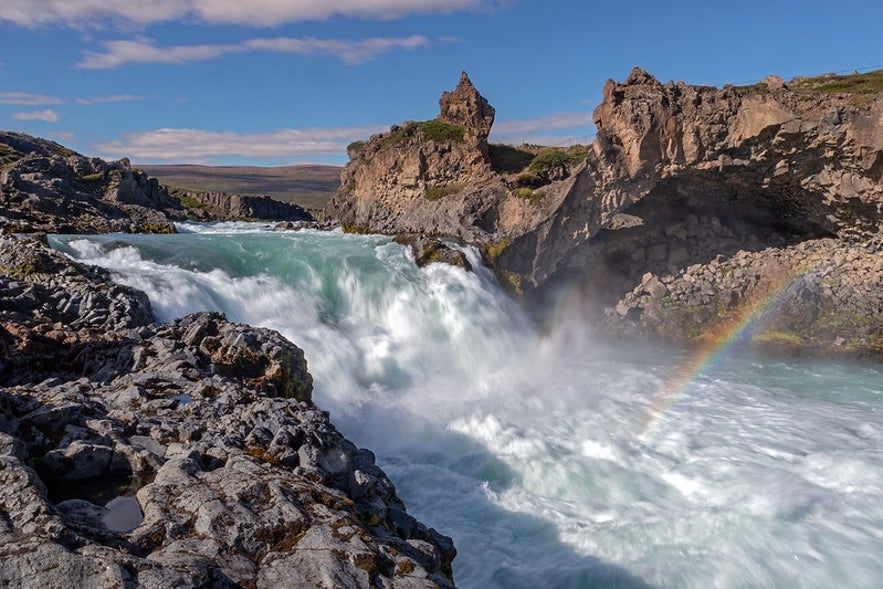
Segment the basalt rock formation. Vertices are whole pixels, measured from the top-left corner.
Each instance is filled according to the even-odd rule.
[[[487,139],[495,114],[494,110],[478,92],[464,71],[455,90],[443,94],[439,102],[440,114],[436,119],[420,122],[409,121],[363,141],[352,142],[348,150],[351,159],[341,174],[341,188],[324,210],[324,219],[337,221],[345,230],[379,232],[392,234],[415,233],[450,236],[470,242],[482,242],[498,232],[508,232],[525,223],[525,219],[542,220],[544,207],[513,196],[514,187],[494,168]]]
[[[561,207],[536,230],[519,236],[497,261],[532,287],[577,276],[593,299],[607,306],[607,323],[618,331],[648,333],[679,340],[706,336],[719,328],[758,313],[754,340],[817,352],[883,355],[883,301],[879,288],[883,278],[877,259],[883,219],[883,96],[873,84],[864,92],[849,91],[851,78],[796,79],[787,85],[775,77],[753,87],[700,87],[677,83],[662,84],[637,67],[624,83],[608,82],[594,118],[599,131],[583,169],[561,186]]]
[[[719,88],[660,81],[636,67],[622,84],[609,80],[594,114],[598,134],[582,162],[559,171],[548,164],[539,175],[538,157],[524,170],[540,177],[541,191],[528,174],[506,176],[485,142],[489,111],[480,100],[458,100],[452,109],[451,96],[476,96],[466,87],[442,98],[440,122],[451,112],[476,141],[459,145],[429,140],[412,124],[375,137],[354,153],[342,176],[344,184],[326,215],[360,230],[454,235],[482,247],[486,260],[513,291],[526,293],[548,305],[556,286],[567,284],[593,303],[586,311],[614,332],[647,334],[688,341],[756,312],[761,302],[773,297],[778,303],[765,306],[757,338],[815,351],[883,354],[883,314],[878,257],[883,219],[883,76],[879,73],[795,79],[788,83],[772,76],[755,86]],[[548,153],[545,164],[564,161],[563,154]],[[849,319],[832,319],[838,309]]]
[[[455,553],[451,540],[411,518],[371,452],[349,443],[311,402],[312,383],[302,351],[274,331],[231,323],[218,313],[198,313],[167,324],[153,324],[149,302],[143,292],[113,284],[107,271],[75,263],[36,240],[0,234],[0,585],[14,587],[363,587],[452,588],[451,563]]]
[[[170,189],[170,194],[185,204],[190,204],[189,213],[192,218],[199,220],[239,220],[243,219],[272,220],[286,222],[305,222],[314,221],[313,216],[301,206],[276,200],[268,196],[233,194],[224,192],[196,191],[180,189]]]

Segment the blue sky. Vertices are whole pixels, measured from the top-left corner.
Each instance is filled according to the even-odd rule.
[[[0,0],[0,127],[51,138],[88,155],[110,158],[129,157],[136,163],[186,163],[276,165],[311,162],[345,163],[345,145],[405,120],[434,118],[440,93],[453,88],[463,69],[497,110],[493,142],[563,144],[589,141],[595,132],[590,118],[606,78],[624,79],[633,65],[640,65],[660,79],[716,85],[753,83],[772,73],[786,77],[883,66],[883,1],[603,2],[568,0],[150,0]]]

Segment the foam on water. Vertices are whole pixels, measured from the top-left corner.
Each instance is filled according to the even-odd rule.
[[[414,515],[453,537],[460,553],[455,562],[455,580],[463,587],[883,587],[883,376],[876,368],[832,363],[785,362],[756,358],[733,358],[696,378],[649,442],[634,434],[653,408],[655,392],[689,356],[676,350],[636,347],[615,350],[587,337],[573,321],[547,335],[536,334],[516,307],[499,291],[473,252],[467,250],[477,273],[437,264],[418,271],[404,249],[384,237],[315,232],[269,233],[265,225],[188,225],[188,234],[164,236],[57,236],[51,242],[78,259],[108,267],[120,281],[147,291],[159,320],[198,310],[221,310],[231,319],[274,328],[305,349],[316,388],[314,397],[350,439],[375,451]]]

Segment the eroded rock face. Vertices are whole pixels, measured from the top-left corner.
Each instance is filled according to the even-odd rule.
[[[867,250],[883,228],[883,97],[879,94],[862,95],[821,93],[808,90],[798,81],[787,84],[775,79],[753,87],[720,89],[669,82],[665,85],[637,67],[622,84],[610,80],[604,87],[604,100],[594,113],[598,132],[585,166],[568,184],[558,185],[560,206],[536,228],[510,239],[494,263],[528,290],[571,281],[583,282],[587,296],[607,306],[607,325],[618,324],[614,329],[684,340],[711,331],[746,308],[753,296],[764,296],[755,283],[770,283],[789,266],[787,259],[814,261],[814,271],[823,273],[828,264],[804,252],[859,246]],[[837,329],[823,318],[831,301],[808,273],[800,304],[804,310],[817,305],[800,327],[770,320],[796,345],[827,351],[839,340],[858,342],[854,350],[879,355],[880,326],[861,329],[861,338],[853,338],[854,325]],[[677,284],[715,270],[715,263],[731,267],[739,254],[757,258],[752,278],[702,282],[703,297],[687,296],[688,306],[657,296],[669,305],[664,309],[635,301],[646,293],[641,278],[648,272]],[[867,264],[842,268],[841,280],[856,286],[856,296],[840,301],[856,310],[872,293],[881,278],[879,267],[868,257]],[[840,240],[835,246],[829,245],[828,237]],[[734,286],[740,296],[728,295]],[[783,318],[791,311],[782,305]]]
[[[439,100],[440,113],[438,120],[454,125],[461,126],[474,132],[477,137],[486,140],[493,124],[495,115],[495,110],[481,94],[475,88],[465,71],[462,74],[457,86],[453,92],[443,92]]]
[[[274,331],[230,323],[218,313],[192,314],[168,324],[153,324],[145,294],[110,283],[106,272],[76,264],[36,241],[0,235],[0,436],[0,585],[20,587],[452,587],[451,564],[455,551],[450,539],[416,521],[406,511],[393,486],[369,452],[349,443],[311,402],[312,383],[302,351]],[[120,522],[107,498],[124,495],[135,515]]]
[[[690,86],[681,82],[662,84],[637,67],[623,84],[609,80],[604,89],[604,100],[594,112],[598,133],[585,169],[577,175],[557,211],[528,238],[532,262],[515,269],[533,286],[541,285],[567,266],[578,265],[579,250],[615,218],[643,199],[655,199],[674,189],[680,193],[682,219],[727,205],[732,215],[749,216],[763,215],[812,235],[874,234],[881,230],[883,131],[883,99],[875,94],[858,104],[852,95],[802,94],[787,89]]]
[[[482,242],[506,221],[501,213],[504,203],[510,199],[510,190],[501,177],[492,170],[488,154],[487,137],[494,118],[494,110],[478,92],[464,73],[456,89],[441,96],[439,118],[423,122],[406,122],[383,133],[372,136],[367,142],[355,142],[350,148],[350,161],[341,174],[341,188],[325,209],[324,216],[340,223],[345,230],[390,233],[423,233],[454,236],[472,242]]]

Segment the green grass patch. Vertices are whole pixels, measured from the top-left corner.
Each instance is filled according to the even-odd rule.
[[[488,146],[488,152],[491,162],[492,168],[498,173],[516,173],[521,171],[527,167],[535,157],[534,153],[506,145],[500,145],[492,144]]]
[[[194,209],[209,209],[208,205],[197,199],[193,197],[183,195],[178,197],[178,198],[181,203],[185,208]]]
[[[806,342],[799,336],[793,333],[778,331],[767,331],[752,335],[752,341],[761,343],[797,347],[805,345]]]
[[[0,144],[0,164],[10,163],[20,158],[20,154],[10,146],[5,144]]]
[[[444,122],[433,118],[432,120],[424,121],[417,124],[418,129],[425,139],[439,142],[450,141],[463,141],[466,131],[465,127]]]
[[[456,184],[454,185],[448,185],[431,187],[427,187],[425,191],[424,196],[427,200],[436,201],[441,199],[449,195],[457,193],[463,190],[463,185]]]
[[[854,94],[871,94],[883,91],[883,70],[876,70],[868,72],[845,75],[831,74],[809,78],[796,79],[791,86],[793,90],[812,93],[831,94],[847,93]]]
[[[764,82],[760,82],[755,84],[738,86],[734,86],[735,91],[740,95],[745,94],[765,94],[770,92],[768,84]]]
[[[533,190],[529,188],[518,188],[515,192],[515,196],[529,201],[532,204],[538,204],[542,199],[545,195],[545,192],[540,190]]]
[[[530,171],[538,174],[542,174],[546,173],[553,168],[558,166],[567,165],[569,161],[569,157],[563,150],[549,149],[536,156],[530,163],[528,167]]]
[[[97,173],[88,174],[81,177],[80,180],[85,183],[94,184],[101,183],[105,177],[103,172],[95,172]]]
[[[563,148],[547,148],[541,151],[531,162],[529,166],[529,170],[537,172],[547,171],[553,167],[563,165],[577,165],[588,156],[588,147],[576,145],[565,149]]]
[[[350,143],[347,147],[347,152],[357,155],[361,154],[367,144],[367,142],[363,140],[357,140]]]
[[[401,143],[407,135],[407,129],[404,127],[399,127],[392,131],[391,131],[381,139],[379,149],[382,150],[394,145]]]

